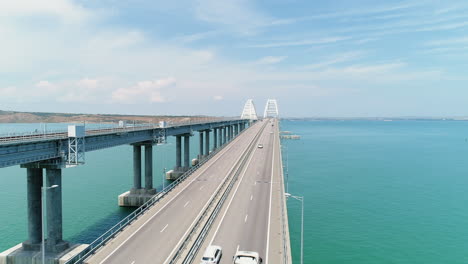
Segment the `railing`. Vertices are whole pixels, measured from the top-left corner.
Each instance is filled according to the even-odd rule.
[[[50,140],[63,139],[68,138],[68,131],[64,129],[60,130],[50,131],[43,132],[45,131],[24,132],[18,133],[8,133],[0,135],[0,144],[5,144],[17,142],[26,142],[44,140]],[[159,124],[131,124],[124,127],[120,127],[116,126],[108,128],[90,129],[86,131],[86,135],[98,135],[130,132],[137,131],[160,128]],[[178,127],[182,126],[202,124],[214,122],[222,122],[234,120],[240,120],[237,118],[225,118],[221,119],[208,119],[200,121],[200,120],[184,122],[171,122],[167,123],[165,128]]]
[[[182,263],[187,264],[192,263],[192,262],[204,240],[210,229],[224,202],[228,198],[229,193],[237,179],[245,163],[252,152],[257,141],[261,133],[260,131],[256,136],[250,143],[248,147],[248,151],[243,154],[239,160],[236,165],[237,169],[232,178],[228,186],[223,193],[215,208],[208,219],[189,251],[187,255],[184,259]],[[172,259],[169,263],[170,264],[176,263],[177,260],[185,249],[191,238],[194,233],[196,233],[198,226],[200,226],[203,220],[208,213],[210,208],[215,201],[217,196],[218,197],[223,188],[228,182],[227,179],[218,190],[217,193],[210,202],[203,213],[199,218],[197,222],[185,239],[184,241],[177,251]]]
[[[81,252],[70,259],[64,264],[70,264],[81,263],[87,258],[94,253],[109,240],[135,220],[145,212],[157,202],[159,201],[195,171],[225,147],[228,144],[224,144],[215,150],[210,153],[206,158],[202,160],[196,165],[192,167],[164,189],[159,193],[154,196],[149,200],[115,225],[110,229],[91,243]]]
[[[280,154],[279,152],[280,158],[281,175],[282,179],[281,181],[282,183],[282,188],[281,186],[282,191],[281,196],[281,204],[282,224],[282,230],[283,250],[283,264],[288,264],[288,244],[286,230],[286,212],[284,206],[285,208],[285,200],[284,195],[285,197],[284,190],[284,177],[283,173],[284,171],[283,166],[282,153],[281,142],[281,138],[280,140]]]

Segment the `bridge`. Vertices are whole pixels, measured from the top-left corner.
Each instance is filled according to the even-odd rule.
[[[0,138],[0,167],[19,165],[27,171],[28,240],[0,254],[0,263],[40,263],[43,245],[46,263],[190,263],[201,260],[201,255],[209,244],[223,246],[223,257],[220,263],[231,263],[232,257],[237,250],[247,250],[259,252],[265,263],[291,263],[286,205],[285,205],[278,123],[277,119],[268,117],[258,122],[254,119],[221,119],[202,122],[169,125],[165,124],[140,126],[122,126],[115,128],[88,130],[78,127],[70,127],[68,132]],[[118,197],[118,205],[123,206],[135,206],[139,208],[89,245],[80,245],[62,240],[62,217],[61,170],[68,167],[83,164],[85,152],[117,146],[125,144],[133,144],[133,185],[130,190]],[[152,145],[163,143],[168,135],[176,137],[176,165],[165,177],[174,181],[166,188],[158,192],[152,187]],[[47,206],[46,216],[47,230],[47,240],[42,236],[41,191],[43,186],[50,189],[44,202]],[[200,151],[197,157],[191,161],[189,154],[190,139],[197,131],[199,135]],[[144,188],[141,181],[141,158],[144,146]],[[214,144],[210,151],[211,137]]]

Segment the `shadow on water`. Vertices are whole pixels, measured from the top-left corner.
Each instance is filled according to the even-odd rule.
[[[78,243],[83,243],[88,244],[92,242],[111,228],[120,221],[133,212],[137,208],[129,207],[119,207],[116,211],[92,225],[88,228],[82,232],[72,237],[68,240]],[[165,184],[166,186],[173,182],[166,179]],[[162,190],[162,185],[156,187],[157,190]]]
[[[119,207],[116,211],[94,224],[82,232],[70,238],[69,240],[78,243],[83,243],[88,244],[92,242],[107,231],[116,224],[135,210],[137,208]]]

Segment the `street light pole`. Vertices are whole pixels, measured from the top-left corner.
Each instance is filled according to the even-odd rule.
[[[44,186],[41,187],[42,191],[41,209],[42,235],[42,243],[41,247],[42,247],[41,251],[42,257],[42,264],[45,264],[45,228],[44,209],[44,205],[46,200],[47,192],[50,188],[51,189],[58,187],[58,185],[53,185],[49,187],[44,187]],[[45,184],[45,174],[43,177],[43,185]]]
[[[285,193],[286,198],[290,197],[295,199],[301,202],[301,258],[301,264],[303,264],[303,244],[304,226],[304,197],[302,196],[294,196],[289,193]]]

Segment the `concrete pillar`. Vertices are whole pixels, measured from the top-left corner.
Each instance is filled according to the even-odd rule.
[[[199,131],[199,153],[200,159],[203,155],[203,131]]]
[[[56,251],[55,249],[56,245],[62,242],[62,231],[63,233],[62,224],[62,170],[58,169],[46,168],[46,186],[50,187],[54,185],[58,185],[58,187],[47,190],[47,213],[46,211],[47,219],[47,247],[52,251]]]
[[[213,146],[213,149],[216,149],[217,148],[218,138],[218,131],[217,133],[218,129],[216,128],[214,128],[213,131],[213,139],[214,137],[213,141],[214,139],[213,144],[214,142]]]
[[[210,130],[206,130],[205,133],[205,151],[204,149],[205,155],[209,155],[210,145]]]
[[[41,243],[42,237],[42,228],[41,205],[41,188],[43,184],[43,170],[35,168],[27,168],[27,198],[28,230],[29,244],[37,244]]]
[[[224,130],[224,134],[223,138],[224,144],[226,144],[228,140],[227,135],[228,131],[228,127],[226,126],[222,129]]]
[[[181,166],[181,137],[182,136],[178,135],[176,137],[176,169],[180,168]]]
[[[184,138],[184,165],[185,169],[189,169],[190,165],[190,135],[185,135]]]
[[[218,128],[218,141],[219,141],[218,143],[220,144],[217,144],[221,147],[223,145],[222,136],[223,129],[222,128]]]
[[[153,189],[153,153],[152,146],[151,144],[147,144],[146,146],[145,144],[145,189],[150,190],[148,189]]]
[[[136,189],[141,189],[141,146],[139,145],[134,145],[133,148],[133,162],[134,180],[134,184],[133,188]]]

